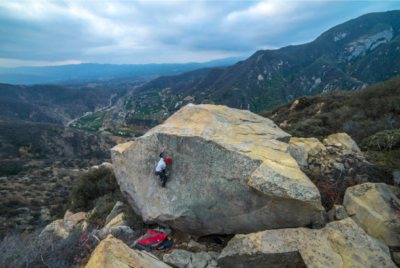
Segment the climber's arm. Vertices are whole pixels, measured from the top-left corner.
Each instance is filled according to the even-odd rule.
[[[163,148],[162,152],[161,152],[159,157],[162,158],[163,156],[163,154],[165,150],[165,148]]]

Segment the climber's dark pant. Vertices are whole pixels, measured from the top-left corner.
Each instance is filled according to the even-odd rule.
[[[160,179],[163,179],[162,187],[165,187],[166,183],[168,177],[162,172],[156,172],[156,174],[160,176]]]

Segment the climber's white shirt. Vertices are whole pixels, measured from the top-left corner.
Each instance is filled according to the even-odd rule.
[[[159,162],[158,163],[156,168],[156,172],[162,172],[162,169],[163,171],[166,167],[166,163],[165,163],[163,158],[160,158]]]

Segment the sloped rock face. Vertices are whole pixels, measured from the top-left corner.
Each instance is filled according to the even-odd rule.
[[[243,110],[230,109],[224,106],[204,105],[193,105],[182,108],[163,124],[151,130],[145,135],[132,142],[116,146],[112,150],[112,157],[115,173],[121,189],[136,212],[142,214],[144,220],[149,223],[153,222],[196,235],[205,235],[215,233],[246,233],[268,229],[305,226],[320,218],[322,209],[319,192],[309,179],[300,170],[296,162],[288,153],[288,143],[290,136],[277,127],[272,121]],[[169,176],[167,189],[161,187],[159,180],[153,173],[159,159],[158,156],[163,147],[167,148],[166,156],[172,158],[172,163],[167,170]]]
[[[245,235],[237,235],[229,242],[227,247],[222,252],[218,259],[218,263],[221,268],[274,267],[274,268],[285,267],[390,267],[396,267],[387,254],[350,218],[343,219],[345,220],[330,223],[324,228],[320,230],[313,230],[305,228],[273,230],[266,231]]]
[[[170,266],[162,262],[155,257],[144,251],[140,251],[134,250],[130,248],[120,240],[117,239],[110,235],[97,246],[85,268],[122,268],[143,267],[166,268],[170,267]]]
[[[399,234],[400,222],[400,201],[393,192],[389,186],[383,183],[367,183],[348,188],[345,193],[343,204],[348,214],[353,218],[355,222],[371,236],[383,242],[389,246],[400,246],[400,238]]]

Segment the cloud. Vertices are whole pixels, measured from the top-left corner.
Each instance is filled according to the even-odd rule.
[[[400,8],[400,2],[377,2],[281,1],[266,1],[82,1],[46,1],[0,2],[0,66],[13,65],[56,64],[74,62],[90,62],[122,64],[207,61],[213,59],[234,56],[248,56],[260,49],[281,47],[292,44],[298,44],[311,41],[333,26],[366,13]]]

